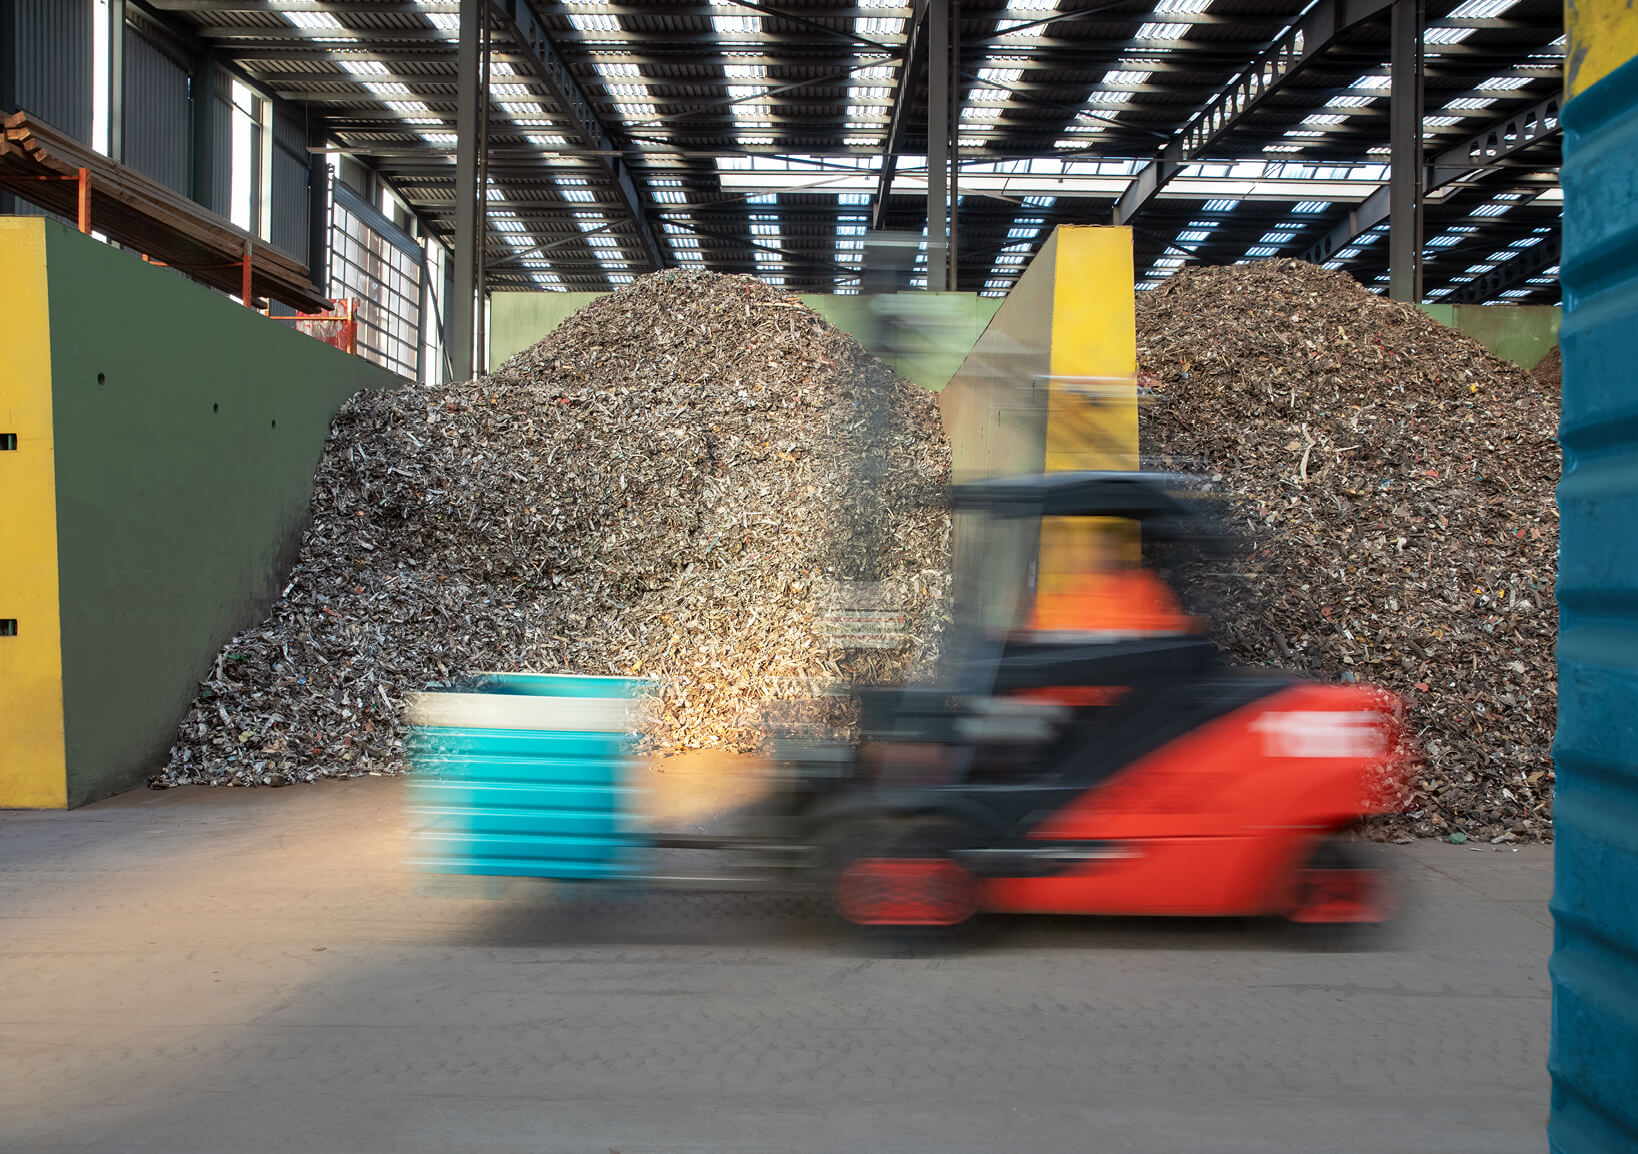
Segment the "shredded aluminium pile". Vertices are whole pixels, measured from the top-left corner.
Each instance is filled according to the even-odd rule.
[[[356,395],[336,418],[315,481],[311,521],[293,577],[263,624],[234,638],[214,665],[156,783],[278,784],[402,768],[401,711],[406,692],[446,684],[474,671],[517,670],[654,677],[658,692],[646,738],[649,749],[755,747],[769,701],[806,698],[820,682],[893,679],[932,654],[947,565],[948,514],[927,499],[949,470],[935,397],[902,380],[800,302],[747,277],[669,271],[645,277],[571,316],[545,340],[475,382]],[[899,649],[835,649],[822,634],[827,598],[856,582],[909,617],[904,632],[933,639]]]
[[[1292,667],[1328,678],[1378,683],[1401,694],[1425,755],[1409,818],[1378,832],[1503,841],[1550,837],[1553,774],[1549,748],[1557,711],[1554,656],[1558,394],[1413,308],[1376,297],[1345,275],[1291,260],[1184,271],[1137,299],[1141,376],[1157,395],[1142,417],[1143,451],[1156,466],[1203,471],[1228,495],[1254,550],[1242,564],[1217,622],[1221,642],[1237,662]]]

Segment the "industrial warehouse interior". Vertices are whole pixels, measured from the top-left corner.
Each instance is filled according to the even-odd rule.
[[[1638,1150],[1638,407],[1627,336],[1638,317],[1638,14],[1599,0],[912,0],[0,0],[0,720],[0,1149],[22,1152],[1141,1151]]]

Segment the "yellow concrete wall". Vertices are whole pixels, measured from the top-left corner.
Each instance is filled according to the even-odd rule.
[[[1045,434],[1045,471],[1130,470],[1138,467],[1135,314],[1132,239],[1129,227],[1060,227],[1055,258],[1051,353],[1051,386]],[[1084,569],[1107,525],[1085,518],[1048,518],[1043,522],[1037,586],[1043,592],[1057,592]]]
[[[0,745],[0,807],[61,808],[67,804],[61,652],[49,314],[44,218],[0,218],[0,313],[7,335],[5,357],[0,358],[0,434],[15,434],[17,449],[0,452],[0,494],[6,518],[5,544],[0,549],[0,618],[17,620],[16,636],[0,636],[0,717],[7,733]]]
[[[1566,58],[1566,95],[1575,97],[1638,55],[1638,11],[1629,0],[1566,0],[1564,14],[1569,46]]]

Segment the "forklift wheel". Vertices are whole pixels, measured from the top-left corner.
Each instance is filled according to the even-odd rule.
[[[1333,841],[1327,841],[1319,845],[1305,866],[1297,872],[1293,904],[1286,917],[1292,922],[1305,925],[1357,926],[1382,924],[1392,919],[1396,906],[1391,879],[1387,870],[1370,864],[1352,847]]]
[[[828,873],[831,907],[844,922],[871,937],[907,944],[928,944],[953,940],[974,922],[982,907],[983,881],[955,860],[955,851],[976,843],[972,833],[959,823],[943,819],[885,817],[845,825],[829,840]]]

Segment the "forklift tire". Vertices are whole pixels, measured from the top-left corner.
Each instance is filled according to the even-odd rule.
[[[1303,935],[1307,946],[1319,949],[1357,948],[1366,945],[1364,938],[1392,919],[1398,908],[1395,887],[1389,870],[1371,862],[1354,846],[1331,838],[1318,844],[1306,863],[1298,870],[1292,893],[1292,904],[1284,916],[1293,930]]]
[[[826,893],[832,911],[838,919],[866,940],[913,950],[953,945],[967,939],[980,917],[983,895],[983,880],[956,861],[956,851],[979,844],[980,839],[963,823],[943,818],[886,815],[849,821],[830,832],[824,839]]]

